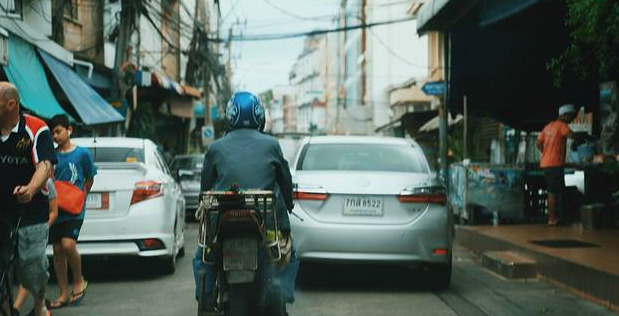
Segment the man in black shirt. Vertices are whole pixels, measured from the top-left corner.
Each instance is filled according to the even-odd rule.
[[[46,124],[40,119],[20,113],[19,96],[17,89],[10,83],[0,81],[0,216],[3,220],[16,225],[19,218],[17,271],[20,283],[33,294],[35,301],[33,315],[38,316],[47,316],[52,314],[46,308],[44,302],[46,286],[48,279],[48,264],[45,252],[48,236],[48,229],[47,222],[49,213],[47,197],[42,192],[53,166],[57,161],[50,132]]]

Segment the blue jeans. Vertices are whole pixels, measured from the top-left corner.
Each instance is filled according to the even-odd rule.
[[[295,281],[299,268],[300,262],[296,256],[296,252],[293,246],[289,264],[281,271],[274,273],[279,273],[279,277],[283,282],[283,287],[286,303],[293,303],[295,299],[294,294]],[[204,270],[207,280],[205,284],[205,293],[209,294],[213,292],[214,286],[214,273],[211,265],[204,264],[202,261],[203,248],[198,247],[196,251],[192,262],[193,268],[195,287],[195,297],[198,298],[198,287],[200,283],[199,277],[200,271]]]

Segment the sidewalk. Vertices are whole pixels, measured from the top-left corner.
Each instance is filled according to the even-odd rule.
[[[554,285],[566,288],[579,295],[611,309],[619,313],[619,230],[614,229],[583,232],[578,226],[564,227],[549,227],[545,225],[504,225],[500,226],[457,226],[456,242],[469,249],[479,254],[489,251],[506,250],[517,251],[536,261],[537,277]],[[559,245],[567,248],[555,248],[531,243],[531,241],[559,241]],[[588,245],[568,245],[572,241],[590,243],[589,247],[582,247]],[[568,240],[566,243],[560,240]]]

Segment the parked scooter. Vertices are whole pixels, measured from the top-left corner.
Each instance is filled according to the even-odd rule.
[[[198,245],[203,249],[202,261],[211,267],[210,271],[211,275],[207,275],[207,271],[201,271],[198,293],[199,310],[197,315],[219,315],[224,316],[267,315],[272,316],[287,315],[282,284],[278,277],[278,271],[284,267],[289,254],[285,246],[291,242],[279,233],[276,212],[276,198],[272,191],[242,191],[237,187],[233,187],[228,191],[209,191],[201,194],[201,204],[197,216],[200,221]],[[211,295],[205,293],[209,277],[215,282]]]

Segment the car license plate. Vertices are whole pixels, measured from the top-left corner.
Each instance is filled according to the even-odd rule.
[[[223,246],[223,261],[224,271],[253,270],[257,270],[257,240],[250,238],[232,238],[224,241]]]
[[[366,216],[383,216],[383,198],[376,196],[350,196],[344,198],[343,215]]]
[[[86,207],[87,209],[96,210],[107,210],[109,207],[109,193],[88,193],[86,199]]]

